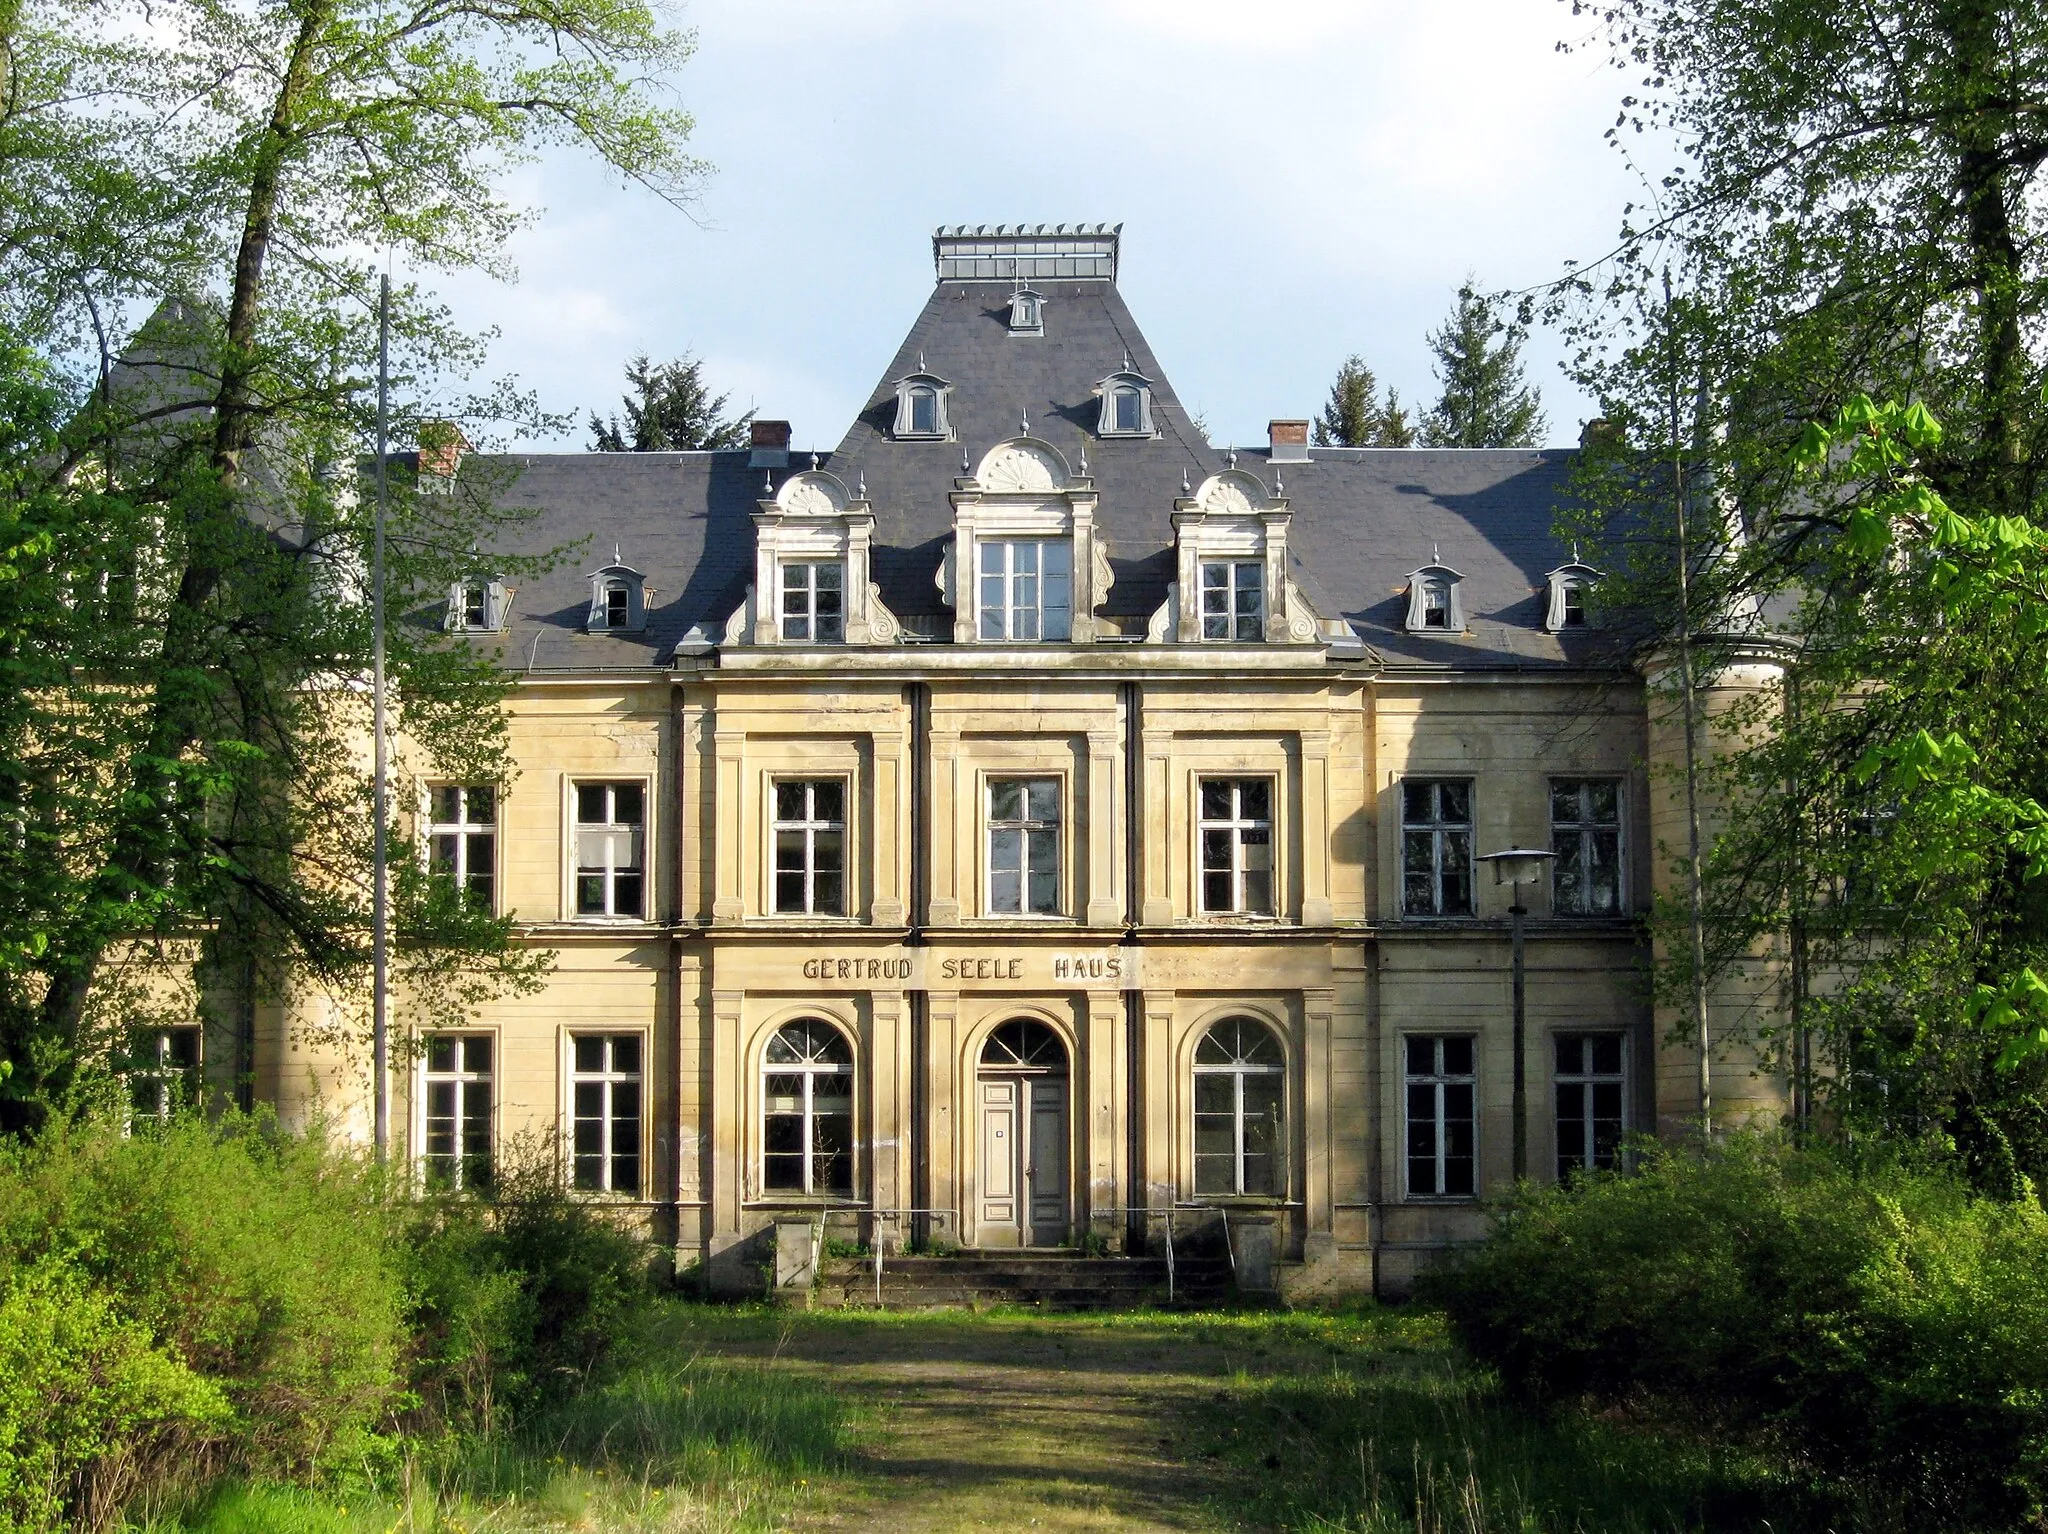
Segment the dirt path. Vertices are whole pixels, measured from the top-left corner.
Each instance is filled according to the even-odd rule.
[[[866,1472],[847,1496],[805,1515],[798,1528],[905,1533],[974,1529],[1201,1531],[1235,1527],[1214,1505],[1222,1471],[1196,1454],[1186,1432],[1195,1410],[1215,1400],[1220,1383],[1238,1369],[1262,1372],[1296,1366],[1291,1351],[1135,1324],[1111,1328],[1078,1319],[986,1318],[859,1322],[799,1318],[777,1339],[705,1341],[704,1352],[776,1359],[772,1367],[810,1375],[859,1405],[868,1419]]]

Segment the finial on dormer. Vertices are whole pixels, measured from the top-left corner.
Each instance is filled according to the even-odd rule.
[[[1029,437],[1030,429],[1027,406],[1020,414],[1020,434]]]
[[[1276,498],[1283,497],[1285,492],[1284,477],[1281,471],[1276,468],[1273,493]]]
[[[622,564],[620,545],[615,541],[613,564],[615,566]]]
[[[1121,371],[1126,372],[1132,372],[1132,359],[1127,346],[1123,349]]]
[[[1078,463],[1078,477],[1086,478],[1089,474],[1089,468],[1085,441],[1081,448]]]
[[[1226,451],[1226,461],[1227,467],[1235,469],[1237,461],[1237,456],[1234,445],[1229,445]]]
[[[961,471],[964,476],[973,473],[968,451],[963,445],[961,460]]]
[[[1192,486],[1188,471],[1184,466],[1181,490],[1183,496],[1189,496],[1192,492]]]
[[[918,353],[917,370],[920,374],[926,372],[925,355],[921,347]]]
[[[857,499],[865,501],[867,497],[863,467],[859,473],[856,492]]]
[[[772,497],[774,490],[773,484],[772,471],[764,470],[763,495]]]
[[[1432,547],[1432,556],[1431,561],[1432,565],[1441,564],[1438,544],[1433,540]]]
[[[1576,539],[1572,546],[1572,561],[1575,565],[1581,562],[1580,553],[1580,545]]]
[[[814,450],[810,455],[810,466],[812,471],[815,472],[820,468],[820,455]]]

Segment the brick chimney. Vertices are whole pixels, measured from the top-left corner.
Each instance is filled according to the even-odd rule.
[[[417,472],[421,479],[453,480],[463,457],[473,450],[458,426],[450,421],[422,422],[418,434]]]
[[[1303,463],[1311,461],[1308,447],[1310,423],[1307,419],[1277,419],[1269,421],[1269,461],[1273,463]]]
[[[749,468],[781,469],[787,467],[792,431],[790,421],[757,419],[751,422],[751,451],[749,461]]]
[[[1595,417],[1585,422],[1582,428],[1580,444],[1582,450],[1590,450],[1602,447],[1617,447],[1625,444],[1625,433],[1620,424],[1603,417]]]

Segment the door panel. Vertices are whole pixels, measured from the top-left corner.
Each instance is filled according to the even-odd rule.
[[[986,1246],[1014,1246],[1022,1244],[1018,1196],[1022,1170],[1021,1143],[1018,1131],[1020,1082],[1014,1079],[986,1080],[980,1081],[980,1179],[979,1244]]]
[[[1068,1167],[1067,1082],[1059,1078],[1040,1078],[1030,1083],[1031,1111],[1030,1205],[1031,1245],[1054,1246],[1066,1237],[1069,1223],[1067,1205]]]

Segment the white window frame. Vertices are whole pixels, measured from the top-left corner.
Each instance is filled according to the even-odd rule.
[[[467,1191],[473,1186],[467,1166],[467,1156],[461,1147],[466,1101],[474,1083],[484,1083],[488,1095],[486,1163],[488,1176],[484,1185],[495,1179],[501,1095],[497,1089],[503,1062],[500,1036],[494,1029],[432,1029],[419,1034],[414,1099],[414,1154],[418,1180],[424,1187],[433,1181],[433,1165],[429,1151],[429,1108],[434,1084],[446,1084],[454,1087],[454,1127],[453,1178],[447,1185],[456,1191]],[[457,1065],[453,1071],[436,1071],[431,1068],[431,1047],[437,1039],[453,1039],[457,1046]],[[468,1070],[466,1041],[484,1039],[490,1044],[490,1068],[480,1072]]]
[[[852,843],[850,821],[853,787],[850,777],[843,774],[796,771],[772,773],[768,780],[768,881],[766,910],[776,916],[845,918],[852,909]],[[820,910],[816,898],[817,857],[816,842],[818,831],[838,831],[841,857],[839,909]],[[786,908],[781,904],[779,850],[783,831],[801,831],[804,836],[805,862],[803,870],[805,897],[802,907]],[[806,819],[796,821],[783,820],[780,808],[781,787],[802,785],[806,791]],[[840,789],[841,815],[837,822],[816,817],[815,787],[830,783]]]
[[[1549,1036],[1551,1045],[1553,1160],[1560,1180],[1570,1171],[1589,1171],[1599,1169],[1596,1159],[1582,1159],[1567,1170],[1562,1130],[1566,1121],[1558,1100],[1560,1088],[1577,1085],[1589,1094],[1596,1085],[1616,1086],[1620,1109],[1612,1165],[1616,1170],[1627,1166],[1626,1138],[1631,1131],[1630,1090],[1632,1054],[1628,1032],[1618,1028],[1577,1027],[1557,1029]],[[1616,1071],[1606,1072],[1584,1069],[1568,1073],[1558,1068],[1558,1046],[1567,1039],[1588,1040],[1597,1038],[1614,1040],[1619,1046],[1619,1066]],[[1587,1108],[1590,1099],[1582,1099],[1582,1112],[1572,1121],[1584,1127],[1597,1121]],[[1585,1152],[1595,1148],[1586,1145],[1583,1128],[1580,1141]]]
[[[1064,774],[1019,772],[985,775],[982,785],[984,911],[987,916],[1015,919],[1059,918],[1065,911],[1065,835],[1067,816],[1067,783]],[[997,910],[995,904],[995,843],[998,830],[1019,830],[1019,910],[1012,911]],[[1044,834],[1047,826],[1055,848],[1053,908],[1037,911],[1031,907],[1030,884],[1031,847],[1033,834]],[[994,812],[994,793],[1001,784],[1015,784],[1023,787],[1026,813],[1024,819],[997,821]],[[1055,815],[1051,821],[1033,820],[1029,814],[1030,786],[1043,783],[1052,785],[1055,797]]]
[[[1406,1032],[1398,1037],[1402,1088],[1399,1144],[1404,1197],[1411,1201],[1468,1203],[1477,1197],[1481,1170],[1479,1071],[1479,1037],[1474,1033],[1451,1030]],[[1431,1088],[1434,1186],[1441,1191],[1446,1183],[1448,1127],[1454,1121],[1446,1112],[1446,1089],[1459,1086],[1467,1088],[1471,1095],[1472,1189],[1462,1192],[1419,1190],[1414,1186],[1411,1146],[1413,1115],[1412,1089],[1418,1086]],[[1472,1052],[1472,1070],[1468,1073],[1451,1072],[1444,1067],[1444,1041],[1464,1040]],[[1429,1041],[1432,1046],[1432,1070],[1418,1074],[1411,1069],[1409,1053],[1411,1042]]]
[[[566,920],[594,923],[652,921],[651,912],[654,902],[653,874],[656,864],[654,782],[646,776],[594,774],[564,777],[564,809],[565,841],[563,907]],[[615,908],[617,865],[608,861],[606,868],[606,912],[580,911],[580,830],[585,826],[620,826],[620,822],[581,822],[579,791],[586,786],[613,789],[637,786],[641,793],[640,852],[641,899],[639,913],[618,913]]]
[[[131,1120],[167,1122],[175,1110],[196,1105],[203,1091],[204,1051],[204,1027],[195,1023],[150,1027],[139,1031],[135,1042],[145,1045],[148,1059],[141,1059],[135,1048],[130,1048],[130,1067],[126,1074],[129,1083]],[[173,1035],[192,1039],[191,1064],[182,1066],[171,1061]],[[135,1103],[136,1088],[148,1088],[152,1101],[146,1108]],[[189,1099],[180,1095],[180,1088],[189,1084]]]
[[[1265,567],[1262,560],[1202,558],[1198,566],[1201,636],[1208,643],[1252,643],[1264,640],[1266,615]],[[1224,572],[1223,585],[1212,587],[1208,577],[1211,569]],[[1220,594],[1225,602],[1221,612],[1211,612],[1211,596]],[[1250,595],[1254,610],[1248,614],[1241,610],[1241,596]],[[1254,631],[1248,636],[1239,631],[1248,618]],[[1220,626],[1223,632],[1212,632],[1212,624]]]
[[[641,1201],[649,1200],[648,1130],[650,1121],[648,1090],[649,1038],[647,1030],[632,1028],[579,1027],[564,1029],[562,1055],[565,1092],[561,1115],[564,1132],[563,1164],[571,1191],[587,1196],[609,1196]],[[596,1188],[578,1184],[577,1128],[585,1119],[578,1112],[578,1087],[594,1084],[602,1089],[602,1108],[598,1119],[604,1126],[604,1148],[599,1154],[601,1174]],[[623,1190],[614,1187],[617,1113],[614,1104],[615,1088],[629,1084],[638,1088],[639,1104],[633,1149],[639,1187]],[[578,1067],[577,1042],[594,1039],[604,1041],[604,1066],[589,1072]],[[613,1064],[616,1042],[631,1039],[638,1047],[638,1069],[624,1072]]]
[[[1198,1035],[1191,1072],[1197,1083],[1204,1076],[1227,1076],[1232,1082],[1233,1177],[1229,1190],[1205,1190],[1201,1185],[1200,1157],[1197,1149],[1190,1148],[1190,1182],[1196,1199],[1213,1198],[1284,1199],[1289,1177],[1288,1160],[1289,1113],[1287,1056],[1282,1034],[1266,1020],[1249,1013],[1232,1013],[1208,1023]],[[1246,1077],[1279,1077],[1280,1120],[1273,1156],[1273,1187],[1269,1193],[1247,1193],[1245,1188],[1246,1138]],[[1201,1046],[1221,1027],[1232,1022],[1257,1027],[1280,1057],[1275,1064],[1248,1064],[1242,1056],[1226,1064],[1205,1064],[1200,1061]],[[1199,1093],[1198,1085],[1190,1107],[1190,1124],[1195,1130],[1194,1147],[1199,1147]]]
[[[767,1032],[762,1042],[756,1070],[756,1108],[760,1139],[758,1182],[761,1197],[766,1201],[852,1199],[860,1188],[858,1075],[860,1058],[854,1044],[854,1031],[843,1021],[819,1010],[785,1019]],[[768,1177],[768,1080],[771,1075],[801,1075],[803,1082],[802,1105],[797,1115],[802,1126],[802,1189],[770,1187]],[[845,1080],[848,1109],[847,1187],[842,1190],[820,1189],[815,1163],[816,1080],[822,1075]],[[785,1029],[807,1021],[833,1029],[849,1057],[844,1065],[820,1065],[802,1062],[771,1062],[768,1050]]]
[[[1399,819],[1395,866],[1398,908],[1404,918],[1423,920],[1458,919],[1476,915],[1477,903],[1475,868],[1476,782],[1473,778],[1418,775],[1397,780]],[[1409,909],[1406,853],[1410,834],[1432,834],[1432,909],[1425,911]],[[1465,833],[1464,884],[1466,899],[1464,910],[1445,909],[1444,886],[1448,834],[1461,830]],[[1467,818],[1462,821],[1445,820],[1440,815],[1441,798],[1437,790],[1444,784],[1461,785],[1466,791]],[[1433,819],[1425,822],[1408,820],[1408,788],[1427,784],[1431,789]]]
[[[1593,773],[1581,776],[1552,776],[1548,782],[1552,850],[1560,855],[1550,860],[1552,915],[1596,920],[1623,917],[1627,912],[1626,780],[1613,775]],[[1559,901],[1557,876],[1564,860],[1560,842],[1569,835],[1579,842],[1579,864],[1582,871],[1590,866],[1588,851],[1593,839],[1604,831],[1613,833],[1615,898],[1612,911],[1599,911],[1590,907],[1568,908]],[[1615,819],[1611,823],[1582,819],[1559,821],[1555,815],[1555,797],[1560,786],[1575,785],[1583,816],[1587,786],[1598,783],[1612,786],[1615,799]],[[1582,889],[1588,886],[1582,876]]]
[[[1073,631],[1075,583],[1072,537],[1003,536],[977,538],[973,589],[977,636],[985,643],[1070,643]],[[1057,548],[1064,554],[1066,567],[1063,576],[1067,591],[1063,632],[1047,634],[1046,569],[1048,551]],[[990,604],[985,598],[984,582],[995,578],[1002,582],[1001,604]],[[1017,551],[1027,547],[1034,550],[1032,572],[1018,570]],[[1018,600],[1018,582],[1031,580],[1036,597],[1029,605]],[[1001,614],[1001,633],[992,635],[986,631],[991,613]],[[1000,551],[1000,571],[991,571],[986,568],[990,554]],[[1032,634],[1019,634],[1027,615]]]
[[[609,630],[625,630],[631,625],[631,588],[624,580],[615,578],[607,581],[602,589],[604,621],[602,627]]]
[[[473,840],[488,836],[491,844],[489,867],[483,871],[490,897],[479,903],[483,909],[495,915],[498,905],[500,833],[504,796],[498,785],[445,783],[426,784],[424,814],[427,836],[423,849],[429,871],[435,868],[439,839],[452,836],[455,844],[455,860],[450,872],[459,890],[473,891],[477,871],[473,865]],[[492,821],[486,822],[470,821],[470,795],[481,788],[492,794]],[[438,795],[452,791],[459,795],[457,820],[445,821],[439,818]]]
[[[1194,869],[1196,880],[1195,907],[1202,915],[1270,919],[1276,917],[1280,902],[1277,822],[1281,786],[1274,776],[1257,773],[1204,772],[1196,774],[1194,800],[1196,839]],[[1231,904],[1219,908],[1208,903],[1209,866],[1206,853],[1207,831],[1228,831],[1231,838]],[[1248,907],[1244,893],[1246,843],[1243,832],[1262,828],[1266,831],[1268,896],[1264,909]],[[1211,784],[1229,784],[1233,812],[1225,818],[1208,817],[1203,806],[1204,789]],[[1242,810],[1244,786],[1256,783],[1266,788],[1268,815],[1264,820],[1246,816]]]
[[[777,634],[784,642],[801,643],[836,644],[845,642],[847,594],[847,564],[844,559],[826,558],[813,559],[789,558],[780,562],[777,585]],[[838,611],[827,616],[818,612],[819,573],[826,569],[837,571],[839,583],[834,595],[838,598]],[[797,593],[803,595],[805,611],[798,613],[790,611],[790,598]],[[800,570],[806,577],[801,585],[792,587],[790,576]]]

